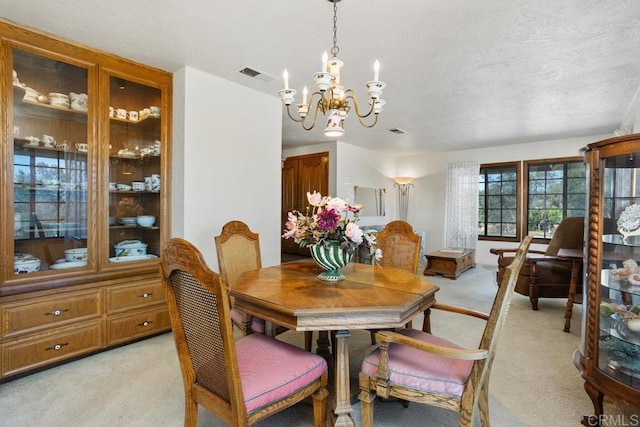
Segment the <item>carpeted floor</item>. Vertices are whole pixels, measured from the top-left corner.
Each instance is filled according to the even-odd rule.
[[[0,427],[63,426],[70,427],[131,426],[183,426],[183,388],[171,333],[160,336],[92,356],[0,385]],[[580,426],[581,415],[592,412],[592,404],[583,389],[583,382],[572,361],[572,354],[579,345],[581,306],[575,307],[572,333],[562,332],[566,300],[541,299],[539,312],[531,310],[528,299],[516,293],[494,362],[490,385],[490,408],[492,425],[499,427],[548,426],[555,427]],[[441,286],[437,296],[439,302],[487,311],[491,304],[495,287],[493,266],[477,266],[454,281],[436,276],[429,279]],[[454,412],[413,404],[404,409],[398,402],[377,402],[375,406],[375,425],[380,426],[457,426],[457,416]],[[479,340],[483,325],[481,321],[463,318],[449,313],[434,312],[432,321],[433,333],[448,337],[462,345],[475,346]],[[310,405],[300,404],[262,422],[259,426],[312,426],[312,411]],[[371,348],[368,331],[352,331],[349,343],[352,376],[357,376],[361,359]],[[632,412],[605,399],[605,412],[619,415],[618,422],[631,420]],[[205,410],[200,410],[199,426],[221,426],[225,425]],[[302,333],[287,332],[279,337],[302,346]],[[359,403],[355,403],[353,416],[356,425],[360,425]],[[422,325],[418,318],[413,324]]]

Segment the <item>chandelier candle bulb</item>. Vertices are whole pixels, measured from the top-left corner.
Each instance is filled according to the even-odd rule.
[[[307,104],[307,100],[308,90],[306,86],[303,89],[303,95],[302,104]]]
[[[327,72],[327,66],[328,56],[327,51],[324,51],[323,55],[322,56],[322,65],[321,72]]]
[[[285,90],[289,90],[288,77],[289,77],[287,69],[285,67],[285,70],[283,72],[284,86]]]
[[[379,71],[380,65],[378,60],[375,60],[374,65],[374,76],[373,81],[379,81]]]

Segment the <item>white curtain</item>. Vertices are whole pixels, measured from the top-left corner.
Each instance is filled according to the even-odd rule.
[[[478,226],[479,172],[480,163],[476,161],[453,163],[448,165],[446,184],[446,197],[443,248],[470,249],[475,249],[477,240]]]

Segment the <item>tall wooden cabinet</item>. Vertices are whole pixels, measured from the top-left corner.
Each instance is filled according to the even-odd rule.
[[[149,67],[0,20],[0,91],[1,127],[0,222],[0,381],[59,362],[171,329],[160,278],[161,243],[170,235],[169,172],[172,75]]]
[[[283,227],[287,220],[288,212],[295,210],[303,212],[308,205],[307,192],[311,192],[318,191],[324,196],[328,195],[328,170],[329,154],[326,152],[300,156],[290,157],[283,162],[282,173],[282,221]],[[309,255],[309,250],[306,248],[301,248],[291,239],[281,239],[281,250],[285,253],[303,255]]]
[[[584,149],[585,158],[588,168],[589,194],[586,257],[586,287],[584,296],[581,345],[574,355],[574,361],[585,381],[585,388],[594,405],[594,415],[584,417],[583,424],[590,426],[599,425],[603,418],[603,396],[618,400],[629,406],[640,409],[640,269],[640,175],[640,133],[609,139],[591,144]]]

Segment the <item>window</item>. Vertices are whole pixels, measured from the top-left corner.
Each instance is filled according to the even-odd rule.
[[[572,157],[519,162],[481,165],[479,180],[479,211],[478,234],[480,240],[504,240],[519,241],[522,235],[530,235],[536,239],[549,240],[562,219],[574,216],[586,216],[586,169],[582,157]],[[520,169],[522,163],[525,165],[523,179],[520,179]]]
[[[494,239],[498,238],[519,239],[519,233],[519,183],[519,163],[505,163],[497,164],[481,165],[479,180],[479,200],[478,233],[479,238]]]
[[[47,237],[70,237],[72,230],[74,235],[78,235],[78,229],[86,225],[86,191],[82,188],[76,190],[76,186],[84,186],[80,178],[86,174],[86,156],[80,156],[53,151],[50,152],[25,148],[14,154],[14,203],[15,215],[14,222],[21,224],[15,226],[14,237],[18,239],[29,239]]]
[[[526,228],[527,234],[535,238],[550,239],[560,221],[566,217],[584,216],[586,207],[586,170],[582,158],[571,158],[569,159],[556,159],[541,161],[533,161],[525,162],[526,169],[526,188],[527,192],[525,197],[526,209]]]

